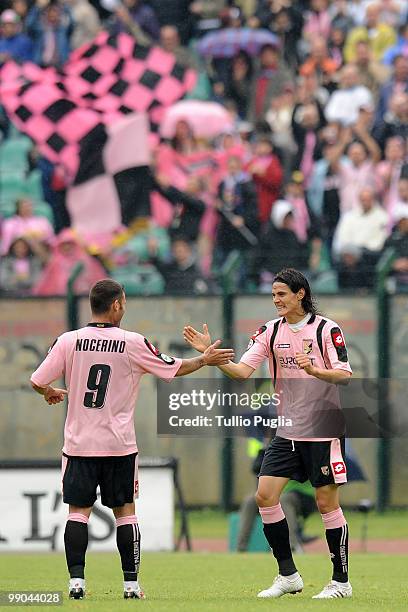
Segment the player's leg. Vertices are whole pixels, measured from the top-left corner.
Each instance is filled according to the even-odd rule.
[[[82,599],[85,595],[85,577],[84,573],[86,552],[88,544],[88,521],[93,507],[86,507],[86,508],[69,505],[69,513],[67,519],[64,535],[64,540],[67,565],[70,577],[69,586],[69,597],[75,599]]]
[[[85,558],[88,542],[88,520],[97,497],[96,492],[98,481],[97,475],[98,469],[98,460],[90,458],[63,456],[62,467],[63,474],[62,479],[63,501],[69,505],[69,513],[67,519],[64,536],[65,549],[67,565],[70,576],[69,587],[69,596],[78,599],[83,598],[85,594],[85,578],[84,574]]]
[[[292,441],[276,437],[272,441],[267,450],[261,467],[256,498],[263,524],[264,533],[269,545],[278,564],[279,574],[270,588],[260,592],[257,597],[279,597],[285,594],[298,592],[303,589],[303,582],[296,568],[293,558],[290,544],[288,524],[280,503],[280,496],[291,475],[299,469],[297,453]]]
[[[120,507],[114,507],[113,512],[116,518],[117,534],[116,538],[118,550],[120,555],[123,574],[124,586],[124,598],[133,598],[144,599],[144,594],[138,582],[138,576],[140,565],[140,552],[141,538],[137,518],[135,512],[135,502],[127,503]]]
[[[137,453],[124,456],[104,458],[103,467],[100,477],[101,503],[112,509],[116,519],[117,533],[117,545],[121,560],[124,582],[124,598],[131,598],[144,599],[144,594],[138,582],[138,575],[140,563],[140,532],[136,515],[134,500],[138,493]]]
[[[344,440],[334,440],[326,442],[309,442],[310,448],[310,479],[316,490],[316,503],[321,514],[326,533],[326,538],[333,566],[332,581],[315,597],[320,599],[348,597],[352,596],[352,589],[348,577],[348,526],[340,506],[339,493],[339,485],[347,481],[345,464],[343,459],[344,449]]]

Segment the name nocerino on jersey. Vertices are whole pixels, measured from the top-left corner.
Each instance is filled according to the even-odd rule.
[[[88,351],[109,352],[124,353],[126,345],[126,342],[123,340],[102,339],[90,338],[92,339],[84,338],[80,338],[82,339],[77,339],[75,349],[77,351]]]

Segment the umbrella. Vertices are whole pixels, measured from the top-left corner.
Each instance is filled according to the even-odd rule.
[[[232,129],[233,122],[227,110],[221,105],[217,103],[193,100],[185,100],[179,102],[168,108],[165,112],[160,131],[162,136],[166,138],[170,138],[174,136],[176,125],[179,121],[186,121],[191,127],[196,137],[213,138],[225,131]]]
[[[249,55],[254,56],[258,55],[261,48],[265,45],[272,45],[279,48],[280,44],[278,37],[269,31],[264,29],[238,28],[228,28],[206,34],[197,45],[197,49],[199,54],[205,57],[232,57],[242,50],[246,51]]]

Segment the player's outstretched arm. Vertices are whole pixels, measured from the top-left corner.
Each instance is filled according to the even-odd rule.
[[[234,351],[228,348],[224,349],[218,348],[222,342],[219,339],[208,347],[207,347],[201,356],[190,359],[183,359],[180,367],[176,375],[177,376],[183,376],[194,372],[207,365],[210,366],[219,366],[223,364],[227,364],[230,360],[234,358]]]
[[[191,326],[185,326],[183,330],[183,336],[186,342],[193,348],[202,354],[211,343],[211,336],[209,332],[207,324],[203,324],[203,332],[201,333]],[[237,364],[230,361],[227,363],[218,365],[219,369],[230,378],[237,380],[244,380],[250,377],[255,370],[242,362]]]
[[[46,402],[50,405],[56,404],[62,402],[67,394],[68,396],[68,391],[64,389],[54,388],[49,385],[44,386],[46,387],[42,387],[35,385],[32,381],[32,386],[35,391],[41,395],[43,395]]]

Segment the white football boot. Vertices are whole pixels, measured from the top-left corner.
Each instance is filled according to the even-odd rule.
[[[313,597],[313,599],[322,599],[341,598],[352,597],[352,587],[350,582],[344,583],[338,582],[332,579],[329,584],[325,586],[321,592]]]
[[[85,596],[85,580],[80,578],[71,578],[69,581],[69,599],[83,599]]]
[[[262,591],[258,593],[258,598],[278,598],[286,594],[293,594],[301,592],[303,588],[303,581],[298,571],[290,576],[286,576],[278,575],[275,579],[271,587]]]
[[[136,581],[128,581],[124,583],[124,599],[146,599],[145,595],[138,582]]]

